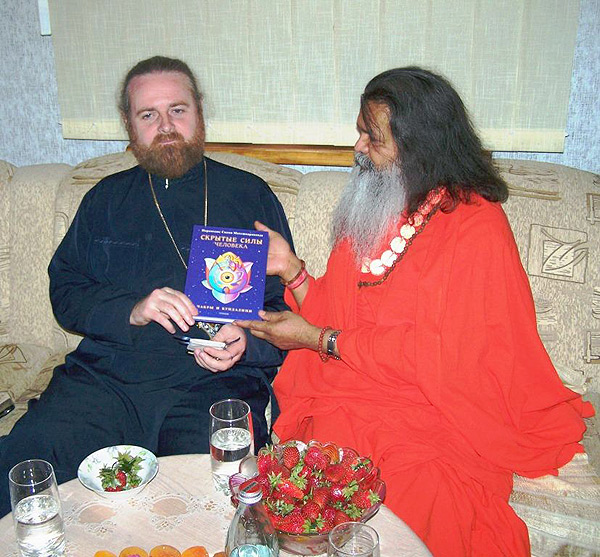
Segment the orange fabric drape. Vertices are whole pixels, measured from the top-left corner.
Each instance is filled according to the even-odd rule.
[[[281,439],[318,439],[356,448],[362,454],[372,456],[389,488],[386,504],[417,532],[436,556],[495,555],[528,555],[529,545],[526,527],[508,505],[513,472],[532,477],[553,473],[584,448],[579,444],[585,428],[581,417],[593,414],[592,406],[563,386],[537,334],[533,300],[512,233],[501,206],[476,198],[472,204],[460,204],[452,213],[437,213],[410,247],[402,261],[382,285],[358,289],[358,280],[363,279],[347,243],[338,244],[330,258],[325,276],[312,282],[300,312],[310,323],[342,329],[337,343],[343,360],[323,362],[310,350],[291,351],[273,385],[282,411],[274,427]]]

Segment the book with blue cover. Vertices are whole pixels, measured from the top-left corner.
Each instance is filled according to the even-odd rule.
[[[258,311],[263,309],[268,248],[268,233],[261,231],[195,225],[193,229],[185,288],[184,292],[198,309],[197,321],[216,323],[226,323],[238,319],[259,319]]]

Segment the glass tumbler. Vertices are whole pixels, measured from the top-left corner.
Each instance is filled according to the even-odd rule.
[[[379,537],[376,531],[372,527],[362,523],[354,522],[346,522],[335,526],[330,532],[328,538],[328,557],[380,557],[379,544]]]
[[[27,460],[16,465],[9,471],[9,485],[13,520],[15,528],[18,547],[22,557],[54,557],[63,556],[65,551],[65,536],[60,497],[53,468],[51,464],[43,460]]]
[[[212,472],[214,485],[217,491],[229,494],[229,477],[238,472],[241,460],[249,454],[254,453],[252,419],[250,407],[246,402],[236,399],[226,399],[213,404],[210,409],[210,429],[209,434]]]

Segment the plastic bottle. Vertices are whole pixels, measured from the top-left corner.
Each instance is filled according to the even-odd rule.
[[[238,497],[239,502],[236,512],[228,530],[226,546],[226,556],[231,557],[279,557],[279,551],[277,535],[262,503],[262,488],[255,480],[249,480],[240,486]]]

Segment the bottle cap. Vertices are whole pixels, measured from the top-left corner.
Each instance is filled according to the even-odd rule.
[[[257,502],[262,499],[262,487],[256,480],[250,479],[240,485],[238,496],[240,502],[248,504],[252,504]]]

